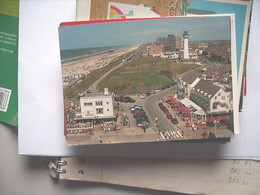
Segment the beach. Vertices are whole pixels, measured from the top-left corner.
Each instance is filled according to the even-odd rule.
[[[112,61],[124,54],[132,51],[137,49],[140,46],[138,45],[136,46],[132,46],[121,48],[112,52],[103,54],[96,56],[78,60],[75,61],[62,64],[62,77],[64,78],[75,75],[79,75],[83,74],[86,75],[93,71],[93,70],[101,68],[107,65]]]

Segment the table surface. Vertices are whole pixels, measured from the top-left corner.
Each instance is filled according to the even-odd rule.
[[[124,194],[129,195],[157,195],[180,194],[176,193],[157,191],[153,190],[129,187],[98,183],[86,182],[80,182],[60,180],[53,180],[48,174],[48,167],[47,169],[48,162],[47,158],[39,157],[31,157],[18,155],[18,128],[0,123],[0,167],[1,172],[0,181],[0,194],[11,195],[17,195],[21,194],[32,195],[44,195],[48,194],[50,195],[55,194],[69,195],[73,193],[75,195],[79,194],[112,195],[120,195]]]

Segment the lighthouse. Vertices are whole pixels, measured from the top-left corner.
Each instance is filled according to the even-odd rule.
[[[188,41],[189,35],[188,30],[184,30],[183,33],[184,45],[183,43],[184,47],[183,59],[190,59],[189,52]]]

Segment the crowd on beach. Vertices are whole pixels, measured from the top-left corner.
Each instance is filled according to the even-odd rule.
[[[133,46],[133,47],[122,48],[113,52],[114,53],[108,53],[102,54],[97,56],[79,60],[72,62],[67,63],[62,65],[62,77],[68,77],[72,75],[85,74],[85,75],[89,74],[93,70],[101,68],[107,65],[112,61],[124,54],[132,51],[138,48],[137,46]]]

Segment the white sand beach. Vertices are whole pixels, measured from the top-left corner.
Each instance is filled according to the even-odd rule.
[[[140,46],[138,45],[136,46],[134,46],[122,48],[117,50],[112,53],[101,54],[101,55],[88,58],[75,61],[63,64],[62,65],[62,74],[63,78],[66,77],[73,75],[83,74],[87,75],[88,74],[92,71],[96,69],[98,69],[107,65],[112,61],[118,57],[124,54],[132,51],[138,48]]]

